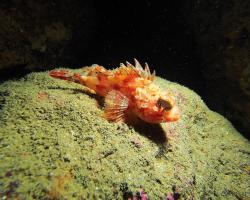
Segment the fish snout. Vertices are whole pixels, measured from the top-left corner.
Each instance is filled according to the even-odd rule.
[[[180,113],[178,108],[176,107],[178,106],[174,106],[171,110],[165,112],[164,117],[164,121],[169,122],[173,122],[179,120],[180,116]]]

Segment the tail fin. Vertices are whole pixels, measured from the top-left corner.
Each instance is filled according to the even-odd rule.
[[[74,73],[74,74],[70,72],[67,70],[53,70],[49,72],[49,75],[54,78],[59,79],[66,80],[78,83],[82,82],[81,81],[81,75],[76,73]]]

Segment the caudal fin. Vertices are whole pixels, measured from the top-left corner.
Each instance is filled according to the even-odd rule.
[[[67,80],[71,81],[72,79],[72,74],[67,70],[53,70],[49,72],[49,75],[54,78],[60,79]]]
[[[78,83],[82,83],[83,81],[80,74],[76,73],[71,73],[70,71],[66,70],[53,70],[49,72],[49,75],[54,78],[59,79],[66,80]]]

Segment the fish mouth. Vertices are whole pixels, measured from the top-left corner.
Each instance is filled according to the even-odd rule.
[[[180,114],[179,110],[176,106],[171,109],[172,110],[167,111],[164,117],[164,120],[167,122],[171,122],[178,121],[180,118]]]

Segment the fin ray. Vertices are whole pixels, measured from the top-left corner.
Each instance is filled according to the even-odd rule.
[[[124,63],[120,63],[120,67],[117,69],[116,70],[116,74],[132,75],[135,76],[144,78],[148,80],[153,81],[155,77],[155,72],[154,70],[152,74],[150,71],[149,65],[146,63],[145,62],[145,66],[144,70],[143,68],[139,62],[135,57],[134,59],[135,65],[133,65],[127,61],[126,62],[126,66]]]
[[[120,92],[116,90],[110,90],[112,91],[108,92],[105,98],[105,118],[109,120],[110,121],[116,121],[114,122],[124,121],[125,119],[125,113],[128,107],[129,103],[129,101],[127,97]]]

